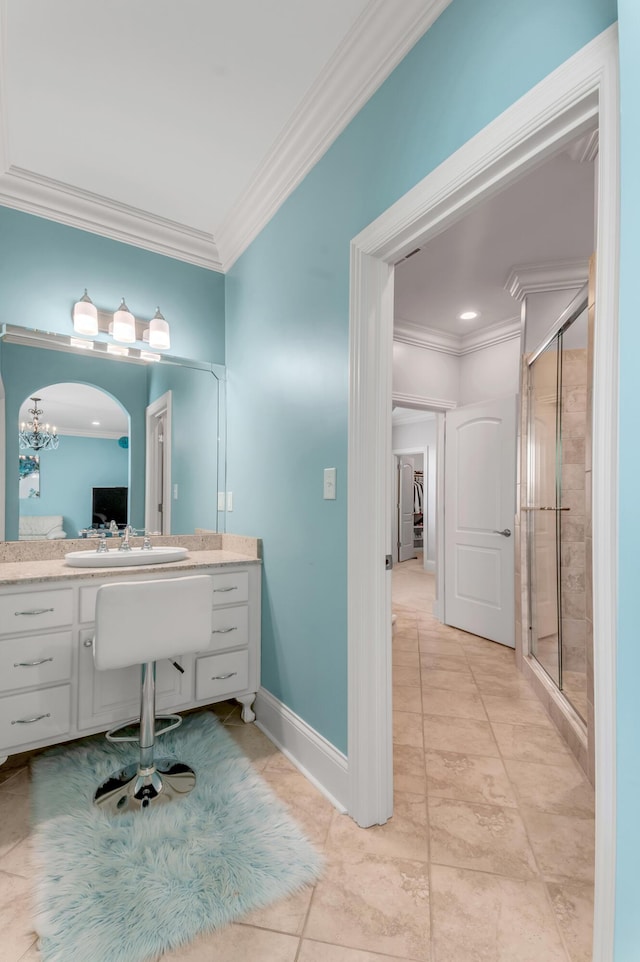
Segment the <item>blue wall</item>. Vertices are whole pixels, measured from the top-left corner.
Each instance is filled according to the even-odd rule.
[[[129,486],[129,464],[128,451],[120,446],[116,439],[69,436],[61,435],[58,450],[40,452],[40,497],[36,499],[21,499],[19,503],[20,515],[47,515],[62,514],[65,532],[68,538],[77,538],[79,530],[92,525],[92,487]],[[15,459],[17,475],[18,452],[16,450]]]
[[[455,0],[363,109],[234,266],[227,277],[228,487],[234,494],[233,531],[260,535],[264,540],[263,685],[341,750],[347,750],[346,513],[349,244],[352,237],[498,114],[617,18],[614,0],[518,0],[517,4],[498,0]],[[322,468],[337,466],[337,501],[322,501]]]
[[[97,308],[115,312],[123,295],[131,311],[140,318],[151,318],[159,304],[171,328],[171,354],[224,364],[224,276],[218,273],[14,210],[0,207],[0,322],[66,334],[72,333],[71,310],[86,287]]]
[[[640,788],[640,715],[638,691],[640,680],[640,645],[638,639],[638,558],[640,539],[640,500],[638,494],[640,463],[638,452],[638,425],[640,417],[640,394],[638,390],[638,368],[640,356],[640,328],[638,324],[638,284],[640,201],[639,163],[640,157],[640,6],[636,0],[619,0],[621,128],[621,190],[620,333],[619,606],[617,669],[617,818],[616,942],[615,962],[636,962],[640,957],[640,827],[639,810]]]

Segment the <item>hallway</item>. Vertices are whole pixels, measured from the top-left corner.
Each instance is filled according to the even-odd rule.
[[[593,895],[594,826],[594,792],[529,686],[515,668],[513,651],[465,632],[443,626],[433,618],[434,576],[424,573],[421,558],[395,566],[393,576],[393,609],[397,617],[393,642],[394,773],[396,812],[410,806],[417,814],[422,802],[428,834],[433,958],[437,962],[469,962],[478,958],[514,962],[543,959],[547,962],[591,962]]]

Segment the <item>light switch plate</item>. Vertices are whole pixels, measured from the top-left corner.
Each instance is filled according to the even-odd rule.
[[[336,468],[334,467],[324,469],[324,475],[323,498],[326,500],[336,500]]]
[[[217,507],[218,511],[225,511],[225,492],[218,492],[218,498]]]
[[[233,496],[231,491],[227,492],[227,509],[225,509],[229,512],[233,511]]]

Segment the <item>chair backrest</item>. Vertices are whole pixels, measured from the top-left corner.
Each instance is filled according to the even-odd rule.
[[[98,589],[96,602],[94,648],[94,660],[97,669],[102,670],[140,664],[209,648],[211,641],[213,606],[213,580],[208,574],[178,578],[105,584]]]

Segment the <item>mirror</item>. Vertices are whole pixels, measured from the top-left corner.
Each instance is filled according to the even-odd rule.
[[[217,492],[225,489],[225,419],[224,368],[218,365],[167,356],[151,362],[108,354],[104,345],[95,345],[96,351],[78,347],[75,338],[6,325],[0,336],[0,398],[4,389],[5,474],[4,527],[6,540],[18,540],[20,514],[30,514],[28,502],[22,500],[16,478],[17,432],[20,421],[29,420],[20,414],[21,406],[33,396],[41,396],[45,422],[55,423],[61,438],[58,450],[43,452],[24,450],[19,454],[40,456],[40,515],[63,515],[66,537],[77,537],[76,528],[80,515],[71,516],[70,510],[50,502],[47,486],[47,464],[62,453],[64,437],[70,437],[69,448],[81,439],[74,435],[64,435],[44,402],[45,393],[61,385],[75,385],[76,390],[95,391],[112,400],[128,419],[128,430],[117,435],[129,439],[124,455],[128,470],[128,511],[130,524],[141,531],[145,526],[145,492],[148,482],[147,473],[146,412],[161,396],[171,398],[171,428],[166,472],[170,477],[170,527],[162,533],[189,534],[197,527],[223,531],[225,513],[217,511]],[[86,528],[92,523],[90,501],[94,487],[125,486],[102,483],[103,473],[83,478],[84,507],[81,512]],[[46,491],[48,507],[43,509]],[[56,466],[62,470],[62,458]]]

